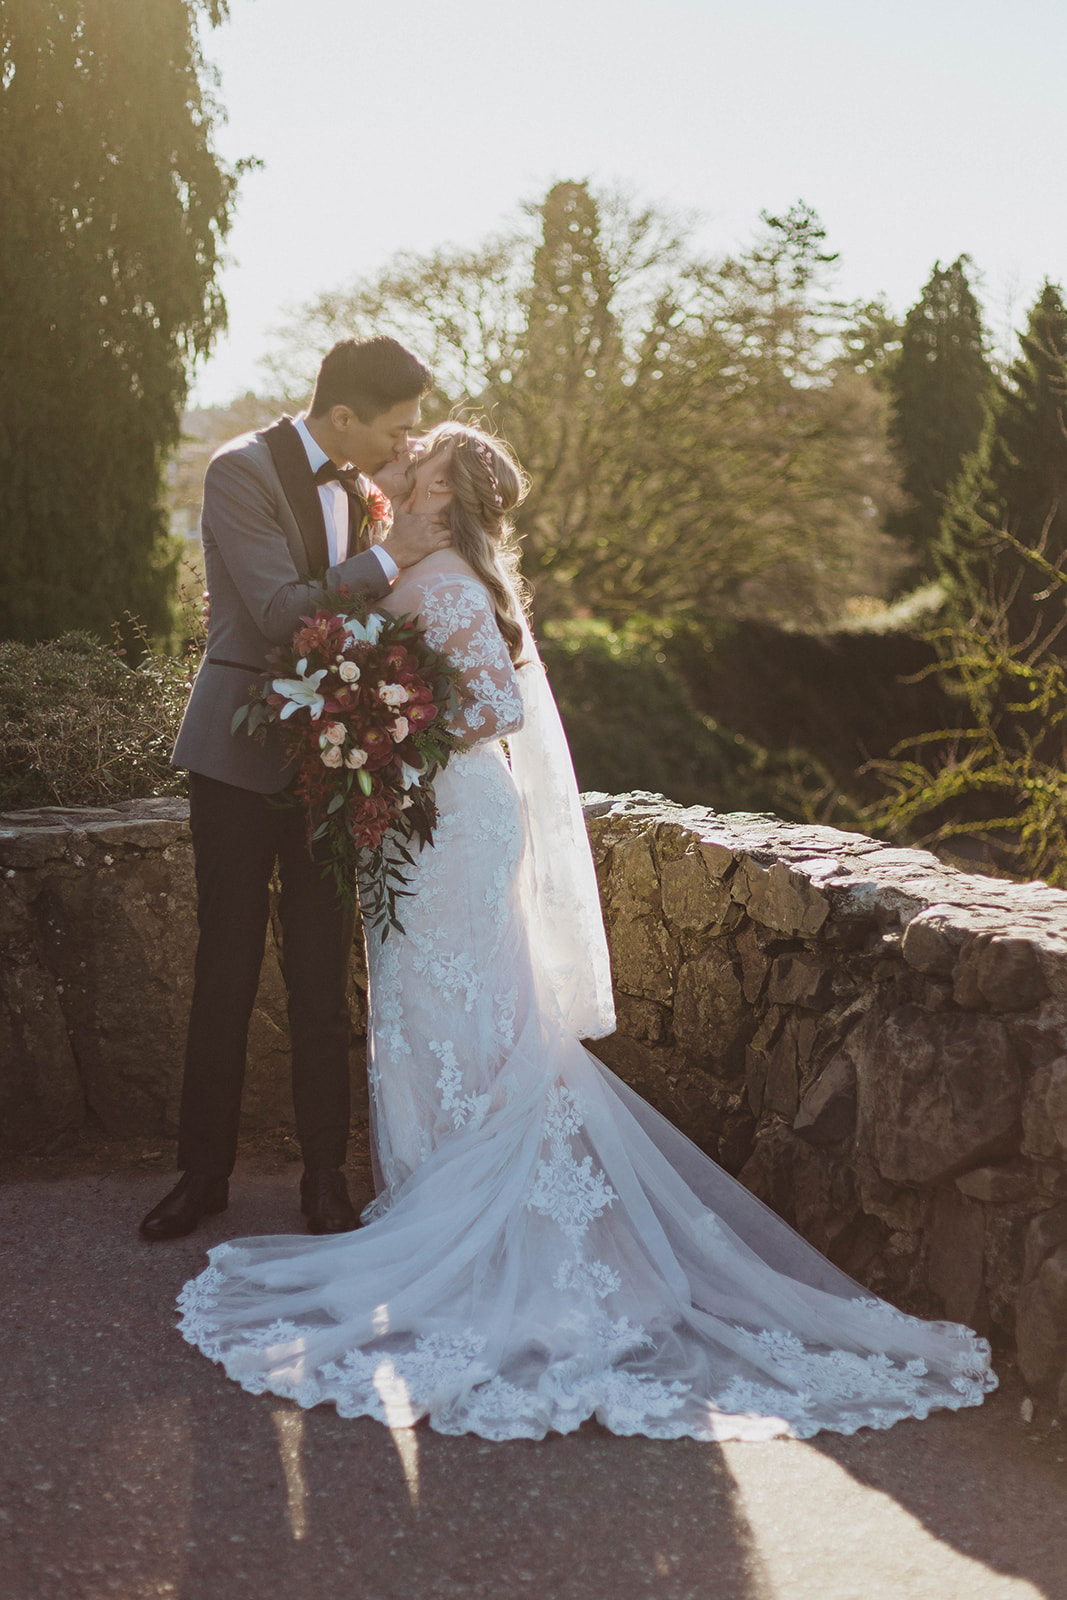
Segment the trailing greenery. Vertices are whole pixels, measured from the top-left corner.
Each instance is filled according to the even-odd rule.
[[[168,632],[176,561],[160,500],[165,455],[177,441],[190,361],[208,352],[226,317],[216,280],[222,242],[228,230],[237,174],[219,163],[212,142],[215,115],[197,31],[201,18],[216,24],[226,12],[225,0],[4,0],[0,15],[0,363],[0,637],[35,640],[83,628],[109,638],[112,620],[130,610],[153,636]]]
[[[1003,549],[1032,573],[1041,573],[1046,601],[1053,601],[1048,630],[1023,647],[1014,641],[1007,609],[992,613],[984,606],[969,618],[931,632],[941,660],[934,667],[947,691],[967,707],[968,726],[935,730],[898,748],[892,761],[875,763],[890,790],[888,798],[870,811],[877,828],[934,847],[966,866],[975,864],[972,841],[980,846],[983,869],[1067,886],[1067,674],[1059,643],[1067,615],[1067,575],[1008,535],[1001,535]]]

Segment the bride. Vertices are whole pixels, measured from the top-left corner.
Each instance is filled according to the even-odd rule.
[[[359,1232],[320,1238],[251,1237],[218,1246],[179,1298],[182,1334],[246,1389],[405,1427],[425,1416],[436,1431],[502,1440],[572,1431],[594,1414],[613,1433],[718,1440],[847,1432],[979,1403],[995,1385],[986,1342],[962,1325],[917,1320],[866,1294],[620,1081],[578,1042],[614,1029],[608,958],[591,859],[562,727],[520,605],[510,514],[525,492],[522,473],[502,443],[471,428],[447,423],[429,435],[408,485],[382,482],[388,493],[411,492],[413,511],[449,507],[453,546],[404,571],[386,603],[397,614],[419,613],[430,641],[461,670],[459,724],[465,744],[435,782],[440,819],[433,847],[422,850],[401,912],[406,934],[367,938],[370,988],[369,1070],[376,1193]]]

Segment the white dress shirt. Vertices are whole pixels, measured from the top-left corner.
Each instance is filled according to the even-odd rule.
[[[317,486],[324,517],[327,538],[329,566],[334,567],[347,558],[349,553],[349,496],[342,484],[335,480]],[[307,427],[305,417],[301,415],[295,419],[294,425],[303,445],[313,474],[330,459],[314,439]],[[400,572],[396,563],[384,548],[372,545],[371,552],[380,563],[384,577],[391,586]]]

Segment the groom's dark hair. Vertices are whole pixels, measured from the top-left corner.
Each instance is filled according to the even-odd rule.
[[[347,405],[365,425],[401,402],[419,398],[432,387],[432,377],[428,368],[394,339],[383,336],[367,340],[345,339],[334,345],[321,364],[310,409],[312,417],[321,416],[336,405]]]

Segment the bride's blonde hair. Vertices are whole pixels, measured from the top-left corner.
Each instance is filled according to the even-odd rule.
[[[513,662],[519,664],[523,641],[520,620],[528,605],[528,590],[519,571],[519,543],[509,514],[524,500],[530,486],[526,474],[503,441],[479,429],[459,422],[444,422],[426,436],[420,461],[453,447],[447,471],[452,494],[449,515],[452,545],[485,585],[493,601],[497,623]]]

